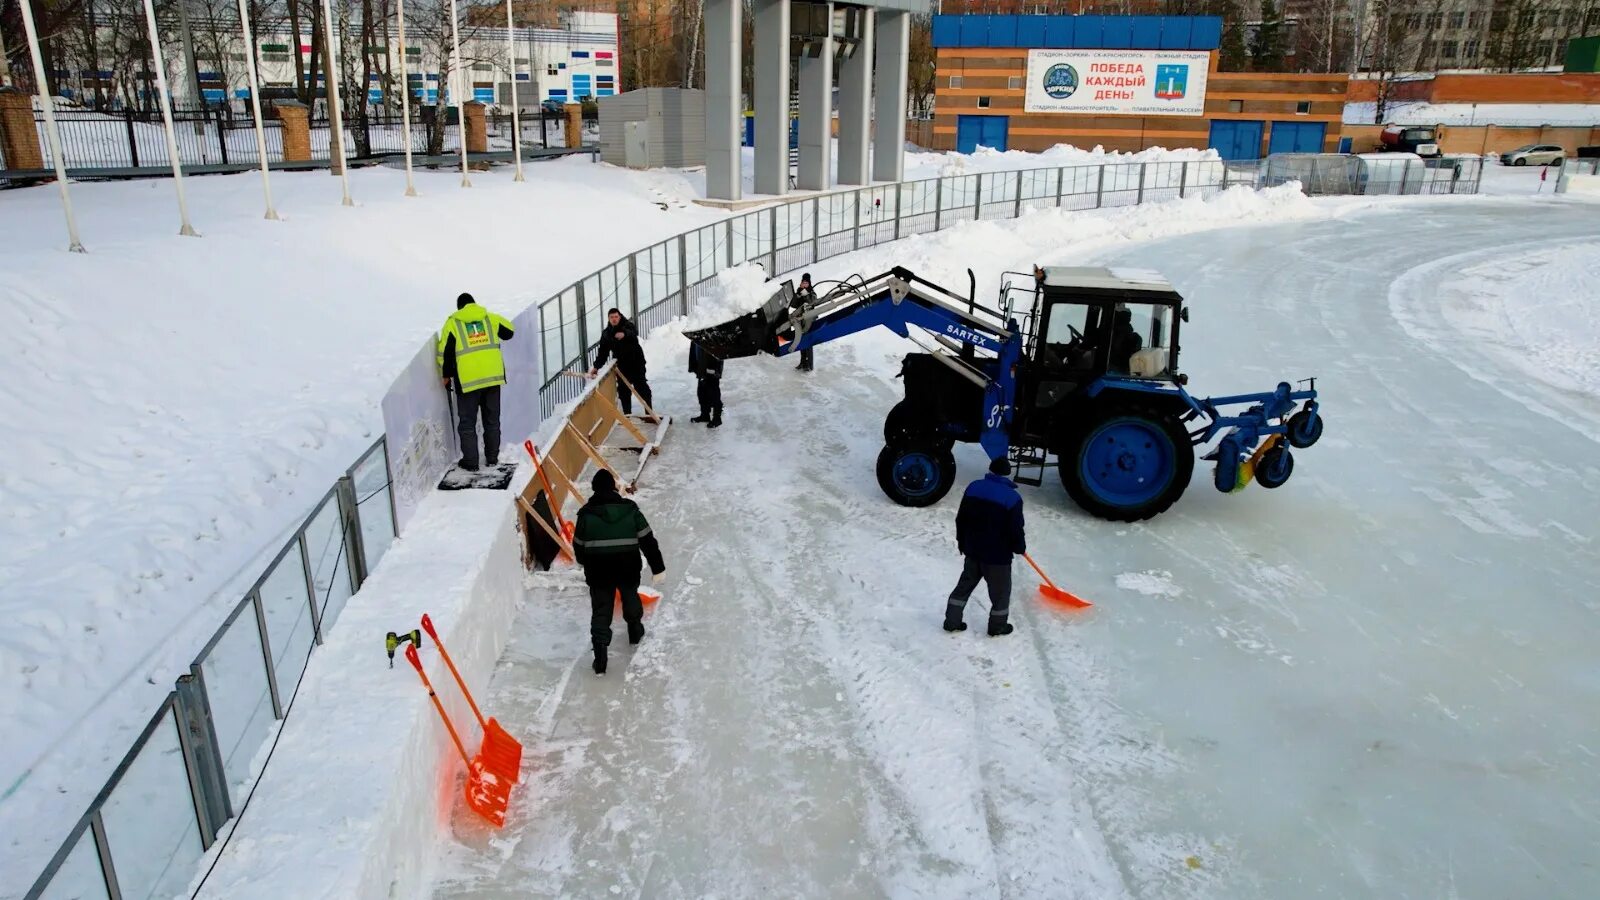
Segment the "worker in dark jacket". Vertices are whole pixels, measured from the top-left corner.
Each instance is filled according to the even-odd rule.
[[[664,578],[665,566],[658,543],[647,521],[635,503],[619,495],[614,477],[609,470],[600,469],[591,481],[592,495],[577,514],[572,545],[577,563],[583,567],[591,599],[591,634],[594,652],[593,670],[597,674],[605,674],[614,606],[619,594],[631,644],[637,644],[645,634],[642,604],[638,591],[641,578],[641,552],[650,565],[653,583],[660,584]]]
[[[795,291],[795,295],[790,308],[797,311],[806,305],[814,304],[817,299],[809,273],[801,275],[801,280]],[[807,372],[813,371],[813,352],[811,348],[800,350],[800,363],[796,366],[797,370]]]
[[[968,599],[980,580],[986,584],[991,603],[988,636],[1001,636],[1011,634],[1015,628],[1008,622],[1012,557],[1026,551],[1022,500],[1009,476],[1011,468],[1005,458],[992,461],[987,475],[969,484],[959,507],[956,523],[958,549],[965,559],[962,574],[948,601],[943,629],[950,632],[965,631],[963,612]]]
[[[477,304],[470,293],[461,293],[457,299],[457,309],[440,328],[436,342],[436,359],[445,389],[453,390],[458,416],[457,426],[462,456],[457,466],[466,471],[478,470],[477,423],[481,411],[484,436],[484,460],[490,468],[497,466],[500,447],[500,390],[507,380],[501,343],[513,338],[513,323]]]
[[[723,406],[720,385],[720,381],[723,371],[723,360],[707,351],[697,342],[691,342],[687,369],[697,377],[697,396],[701,413],[690,422],[706,423],[709,428],[718,428],[722,423]]]
[[[637,327],[616,308],[611,308],[607,315],[608,323],[600,339],[595,361],[589,373],[592,378],[612,356],[616,359],[618,371],[632,386],[647,406],[653,406],[652,393],[646,378],[646,359],[639,341]],[[618,400],[623,414],[632,414],[631,394],[626,385],[618,381]]]

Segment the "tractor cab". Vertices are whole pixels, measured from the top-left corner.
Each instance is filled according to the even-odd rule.
[[[1143,270],[1097,267],[1036,267],[1030,278],[1031,290],[1008,283],[1002,290],[1002,307],[1029,309],[1023,323],[1023,363],[1019,368],[1019,394],[1028,401],[1024,406],[1029,412],[1019,434],[1042,440],[1052,434],[1058,414],[1068,414],[1066,401],[1102,376],[1184,383],[1177,369],[1179,326],[1185,315],[1181,297],[1161,275]]]
[[[1184,317],[1181,297],[1163,277],[1150,271],[1092,267],[1045,267],[1034,269],[1034,303],[1024,326],[1025,356],[1042,372],[1083,376],[1089,379],[1105,375],[1176,381],[1179,321]]]

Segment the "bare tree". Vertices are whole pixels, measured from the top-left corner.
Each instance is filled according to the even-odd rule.
[[[1374,124],[1385,124],[1401,75],[1409,71],[1423,36],[1411,29],[1403,0],[1376,0],[1371,21],[1370,28],[1364,36],[1364,46],[1358,49],[1358,57],[1366,60],[1376,86]]]

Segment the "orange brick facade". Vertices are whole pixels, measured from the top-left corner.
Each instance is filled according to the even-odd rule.
[[[1600,74],[1550,73],[1546,74],[1441,74],[1429,79],[1396,83],[1391,96],[1397,100],[1443,103],[1600,103]],[[1350,83],[1348,100],[1352,102],[1373,102],[1377,99],[1378,82],[1369,80],[1355,80]]]
[[[1324,151],[1337,150],[1347,87],[1347,76],[1261,73],[1224,73],[1216,71],[1216,54],[1212,52],[1204,116],[1093,116],[1053,113],[1026,113],[1024,107],[1027,48],[938,48],[936,60],[935,105],[932,139],[934,149],[956,149],[958,116],[985,115],[1008,117],[1007,149],[1039,152],[1064,143],[1087,148],[1100,145],[1109,150],[1132,152],[1152,147],[1206,149],[1213,120],[1250,120],[1263,122],[1262,153],[1267,151],[1273,122],[1324,122]],[[960,87],[951,87],[951,76],[960,77]]]

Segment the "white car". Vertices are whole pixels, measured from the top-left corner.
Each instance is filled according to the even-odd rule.
[[[1554,145],[1526,145],[1500,155],[1501,164],[1518,166],[1533,165],[1546,165],[1557,164],[1565,158],[1566,153],[1562,147]]]

